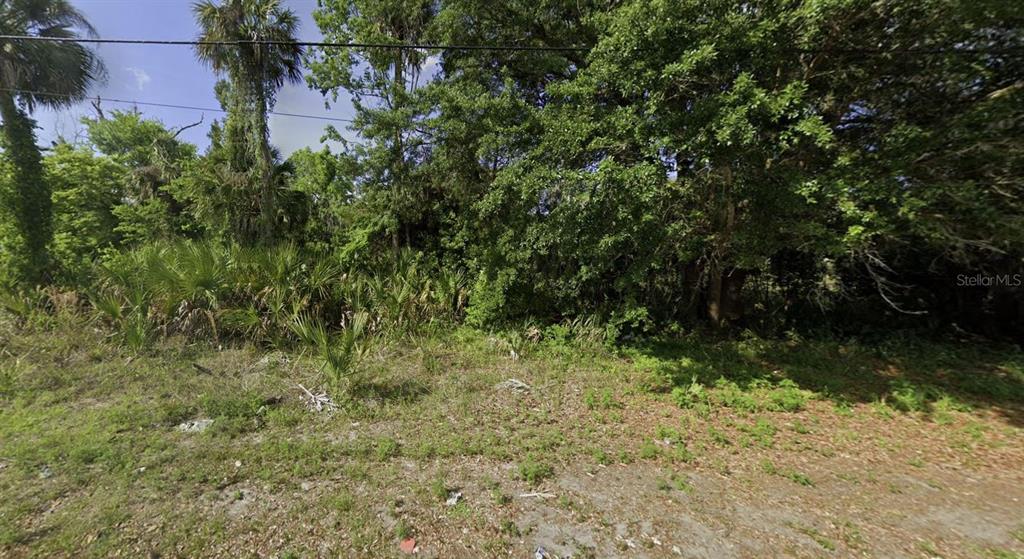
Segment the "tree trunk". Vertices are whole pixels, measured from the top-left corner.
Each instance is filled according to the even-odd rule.
[[[260,182],[260,207],[261,239],[264,244],[273,243],[276,221],[276,200],[273,173],[273,158],[269,144],[268,105],[266,97],[262,92],[262,84],[255,91],[256,110],[257,109],[255,128],[258,144],[257,162]]]
[[[726,167],[723,172],[723,181],[721,198],[718,202],[718,211],[717,228],[712,259],[709,268],[709,280],[707,308],[707,314],[713,328],[720,329],[725,323],[726,315],[723,305],[723,280],[727,267],[725,260],[735,221],[735,206],[731,198],[732,172],[730,168]]]
[[[682,286],[685,305],[680,315],[687,321],[695,323],[700,321],[702,317],[701,309],[702,295],[701,284],[700,282],[703,270],[699,263],[695,261],[684,264],[683,270],[683,277]]]
[[[740,319],[744,313],[742,294],[742,290],[748,275],[747,271],[733,267],[722,278],[723,285],[721,294],[720,309],[720,314],[723,319],[730,322]]]
[[[52,236],[52,202],[50,188],[45,180],[41,156],[34,133],[35,122],[16,105],[13,95],[8,92],[0,92],[0,117],[3,121],[4,148],[9,152],[14,169],[14,190],[10,206],[13,211],[17,229],[21,237],[23,254],[15,260],[16,280],[27,285],[34,285],[44,281],[48,260],[47,248]]]
[[[708,318],[715,329],[721,328],[722,324],[721,304],[722,296],[722,265],[716,260],[709,268],[709,279],[707,309]]]
[[[404,180],[403,164],[404,164],[402,133],[400,126],[395,132],[392,166],[392,176],[391,193],[392,205],[391,212],[395,217],[394,230],[392,240],[396,257],[399,252],[400,238],[403,225],[402,220],[400,189]],[[397,49],[394,70],[394,76],[392,86],[392,109],[396,110],[401,106],[405,91],[404,58],[402,49]]]

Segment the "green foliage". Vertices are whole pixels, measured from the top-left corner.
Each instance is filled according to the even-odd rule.
[[[460,318],[465,308],[467,298],[464,276],[457,271],[435,269],[418,255],[410,251],[401,251],[391,260],[385,260],[379,265],[363,273],[356,272],[347,274],[341,288],[343,298],[355,308],[371,313],[381,328],[397,332],[406,331],[432,321],[452,321]]]
[[[102,118],[83,120],[88,132],[88,138],[93,147],[124,168],[123,197],[111,210],[118,220],[114,230],[126,245],[159,240],[170,240],[177,236],[191,234],[196,227],[186,211],[184,200],[176,198],[168,189],[169,184],[180,176],[184,168],[196,158],[196,147],[177,141],[176,134],[157,121],[145,119],[137,112],[114,111]]]
[[[138,350],[157,333],[178,333],[197,338],[241,338],[259,343],[286,346],[296,340],[314,347],[323,361],[331,387],[343,392],[351,381],[358,385],[355,365],[364,351],[363,339],[370,334],[401,335],[431,324],[450,324],[459,319],[465,299],[461,279],[454,272],[426,272],[429,266],[417,262],[410,254],[378,270],[348,269],[329,254],[305,251],[292,245],[258,249],[201,241],[183,241],[175,243],[155,243],[107,255],[96,269],[97,282],[88,299],[105,320],[120,331],[127,344]]]
[[[52,203],[50,197],[50,188],[43,171],[40,154],[35,142],[35,121],[15,104],[14,96],[9,92],[0,92],[0,116],[3,120],[4,146],[5,154],[10,158],[11,166],[9,182],[0,194],[4,195],[4,205],[9,208],[8,216],[13,217],[14,227],[8,229],[4,245],[6,268],[4,282],[9,285],[24,284],[35,286],[42,282],[49,265],[47,247],[52,235]]]
[[[227,123],[229,170],[236,174],[250,173],[258,186],[250,203],[258,208],[258,238],[267,244],[271,241],[278,224],[278,186],[274,165],[274,157],[269,142],[268,112],[274,107],[276,92],[286,83],[298,83],[302,78],[300,63],[303,51],[295,42],[299,18],[290,10],[282,7],[279,0],[225,0],[219,4],[213,0],[207,0],[194,4],[193,11],[202,32],[200,39],[206,42],[197,46],[196,55],[216,72],[229,78],[229,90],[223,94],[229,114]],[[254,44],[228,45],[223,43],[238,40],[260,41]]]
[[[806,475],[795,470],[789,469],[781,469],[776,467],[770,460],[766,459],[761,462],[761,469],[766,474],[779,476],[790,480],[800,485],[811,487],[814,485],[813,481]]]
[[[899,410],[909,412],[920,412],[925,410],[926,403],[928,399],[928,393],[917,386],[904,380],[895,383],[890,395],[890,403]]]
[[[14,195],[14,186],[12,168],[6,157],[0,157],[0,268],[5,272],[0,272],[0,289],[9,290],[17,283],[19,274],[12,272],[20,268],[16,261],[20,243],[11,206],[8,202]]]
[[[687,408],[692,408],[704,405],[708,405],[709,397],[704,386],[698,382],[697,378],[693,377],[688,385],[674,388],[671,395],[674,400],[680,407]]]
[[[339,396],[350,393],[352,388],[358,387],[363,379],[358,374],[358,364],[368,349],[364,337],[367,325],[368,315],[362,311],[353,315],[347,325],[338,333],[329,333],[323,324],[317,320],[303,315],[296,316],[292,322],[292,331],[299,340],[316,348],[319,358],[322,360],[328,386],[332,392]]]
[[[9,267],[0,282],[34,286],[44,281],[50,265],[47,248],[53,234],[51,190],[44,172],[34,130],[36,122],[29,116],[38,105],[55,108],[72,105],[84,99],[90,86],[104,75],[104,67],[92,50],[76,42],[49,42],[8,41],[0,47],[0,116],[3,122],[2,130],[4,154],[12,164],[11,184],[0,191],[0,202],[9,209],[9,216],[14,218],[14,230],[0,233],[12,234],[0,246],[6,254],[0,260]],[[67,0],[11,0],[0,5],[0,35],[43,35],[67,38],[93,33],[93,29],[83,15]]]
[[[306,58],[311,86],[323,92],[330,103],[335,103],[342,89],[351,97],[357,118],[350,127],[365,139],[348,149],[344,161],[354,184],[358,184],[359,210],[351,213],[353,234],[349,248],[363,255],[390,248],[397,253],[400,247],[422,247],[439,248],[449,241],[439,234],[446,211],[442,196],[433,186],[425,165],[429,151],[429,138],[424,132],[432,108],[419,84],[429,53],[415,49],[394,50],[358,47],[344,50],[313,48]],[[424,41],[439,3],[423,0],[333,0],[318,5],[313,15],[326,41],[365,43],[416,43]],[[338,130],[328,128],[327,137],[344,142]]]
[[[529,349],[553,352],[677,336],[703,327],[742,326],[742,339],[718,357],[642,366],[642,385],[706,416],[718,405],[745,413],[802,411],[813,394],[851,393],[855,370],[818,385],[801,375],[836,357],[801,354],[792,378],[755,365],[773,345],[751,333],[785,334],[796,344],[806,332],[869,335],[872,329],[949,327],[995,334],[1019,332],[1021,294],[1010,285],[955,286],[964,275],[1020,279],[1024,235],[1021,58],[997,54],[1020,43],[1016,14],[1006,3],[868,2],[751,3],[668,0],[510,2],[499,11],[483,0],[324,0],[313,16],[326,41],[574,46],[580,49],[527,51],[317,48],[305,53],[294,41],[299,18],[278,0],[209,0],[193,6],[201,39],[196,56],[223,77],[214,90],[228,117],[211,125],[207,153],[177,139],[179,131],[130,110],[84,118],[87,141],[57,145],[43,158],[35,144],[32,110],[82,99],[102,70],[92,52],[74,43],[12,43],[0,49],[3,156],[0,160],[0,285],[22,295],[39,283],[81,289],[124,344],[138,351],[161,335],[250,340],[266,346],[312,343],[335,390],[357,369],[358,338],[390,338],[457,322],[501,332],[496,342],[515,359]],[[302,149],[285,158],[270,145],[267,117],[283,84],[301,79],[301,63],[309,67],[308,83],[335,105],[343,90],[352,97],[357,145],[330,127],[324,137],[340,142],[337,151]],[[64,0],[13,0],[0,7],[4,34],[47,32],[69,37],[92,30]],[[929,413],[946,422],[960,403],[925,378],[872,391],[879,408]],[[1009,399],[1020,392],[1018,363],[1001,378],[954,387],[980,397]],[[596,392],[585,397],[593,408],[610,408]],[[829,56],[813,55],[823,45],[843,46]],[[43,98],[34,88],[67,95]],[[901,57],[908,44],[923,51]],[[222,44],[262,38],[268,43]]]
[[[813,397],[813,394],[806,390],[801,390],[796,383],[789,379],[783,379],[774,387],[768,389],[766,400],[766,408],[771,411],[794,412],[799,411],[804,408],[807,401]]]
[[[642,459],[648,460],[656,458],[660,453],[659,447],[652,441],[646,441],[640,446],[639,453],[639,457]]]
[[[20,358],[12,361],[6,361],[0,364],[0,400],[6,400],[14,396],[21,377],[24,373],[24,366]]]
[[[774,439],[777,429],[771,422],[764,418],[760,418],[751,426],[742,425],[737,428],[746,433],[752,441],[763,447],[768,448],[772,447],[774,443]]]
[[[761,379],[756,379],[742,386],[736,382],[723,377],[718,379],[711,388],[706,388],[694,377],[689,385],[673,388],[672,397],[680,407],[688,408],[707,409],[714,405],[730,408],[749,413],[764,411],[793,412],[800,411],[813,396],[811,392],[801,388],[789,378],[775,383]]]
[[[21,292],[10,290],[0,291],[0,306],[5,311],[16,317],[21,324],[25,324],[40,307],[40,299],[38,292],[26,291],[28,292]]]
[[[137,110],[129,111],[116,110],[99,118],[84,118],[82,122],[86,127],[90,143],[99,151],[122,162],[137,172],[140,192],[147,190],[148,184],[143,183],[146,179],[159,181],[163,172],[171,169],[181,161],[196,156],[195,147],[178,141],[175,135],[158,121],[144,118]],[[160,167],[156,169],[146,169],[150,167]]]
[[[53,222],[54,234],[51,254],[57,265],[62,281],[71,285],[88,280],[95,258],[119,246],[119,239],[115,231],[118,221],[112,210],[120,204],[125,195],[124,189],[125,169],[110,159],[96,156],[85,150],[61,143],[45,161],[48,180],[53,191]]]
[[[287,163],[293,170],[290,186],[296,193],[301,193],[309,202],[309,215],[300,234],[306,244],[324,251],[343,245],[349,241],[349,227],[353,226],[357,211],[354,205],[356,190],[351,178],[354,165],[353,159],[346,155],[333,155],[326,146],[321,152],[314,152],[307,148],[297,150],[289,156]]]
[[[587,407],[592,410],[602,410],[621,409],[623,406],[615,397],[614,391],[608,387],[600,391],[593,389],[588,389],[584,395],[584,401]]]
[[[548,478],[550,478],[554,473],[553,467],[548,463],[533,453],[528,453],[520,464],[518,470],[520,479],[527,482],[532,485],[536,485]]]

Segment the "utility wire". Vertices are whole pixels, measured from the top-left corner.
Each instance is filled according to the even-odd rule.
[[[205,111],[223,113],[227,113],[226,110],[218,108],[208,108],[173,104],[121,99],[102,97],[97,96],[81,100],[95,99],[101,101],[147,106]],[[354,123],[355,120],[340,118],[314,115],[269,111],[269,115],[321,120],[337,122]],[[6,91],[10,92],[44,96],[70,98],[71,96],[67,94],[36,91],[13,88],[4,88],[0,87],[0,91]]]
[[[590,47],[576,46],[485,45],[443,44],[419,43],[412,44],[394,43],[324,42],[296,41],[248,40],[205,41],[189,40],[115,39],[35,36],[32,35],[0,35],[0,40],[12,40],[69,43],[98,44],[174,45],[195,46],[242,46],[261,45],[294,46],[325,48],[399,49],[412,50],[515,51],[581,52],[588,51]],[[895,49],[873,48],[829,48],[817,49],[782,47],[781,50],[798,54],[851,54],[874,55],[953,55],[976,56],[982,55],[1005,56],[1024,56],[1024,47],[995,49],[989,48],[911,48]]]
[[[259,45],[292,46],[327,48],[403,49],[501,51],[587,51],[588,47],[555,46],[499,45],[423,44],[381,43],[284,41],[262,40],[238,40],[216,41],[182,40],[116,39],[57,37],[22,35],[0,35],[0,40],[15,40],[72,43],[105,44],[172,45],[203,46],[242,46]]]

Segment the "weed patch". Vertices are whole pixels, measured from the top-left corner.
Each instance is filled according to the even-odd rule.
[[[764,418],[760,418],[752,425],[741,425],[737,428],[748,435],[748,440],[751,441],[764,448],[771,448],[774,444],[774,439],[777,429],[771,422]],[[749,446],[748,443],[743,446]]]
[[[531,453],[526,456],[524,461],[520,463],[518,471],[520,479],[532,485],[536,485],[549,478],[554,474],[554,469],[550,464],[542,460],[534,454]]]
[[[769,460],[766,459],[761,462],[761,470],[765,473],[770,475],[782,477],[800,485],[810,487],[815,486],[813,482],[807,475],[792,469],[782,469],[778,468]]]
[[[718,378],[712,387],[704,387],[694,378],[687,386],[674,388],[671,396],[680,407],[701,410],[709,410],[715,406],[719,406],[747,413],[752,413],[769,411],[776,412],[796,412],[802,410],[808,401],[815,396],[812,392],[799,388],[792,380],[784,379],[776,383],[762,379],[752,381],[743,386],[736,382],[725,378]]]

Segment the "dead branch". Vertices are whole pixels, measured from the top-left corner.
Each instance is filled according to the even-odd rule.
[[[208,368],[197,363],[193,363],[192,365],[196,370],[200,372],[208,375],[212,375],[214,374],[212,370]]]
[[[202,124],[205,116],[205,114],[201,114],[200,120],[194,123],[183,126],[178,129],[172,133],[172,138],[176,138],[184,131]]]
[[[307,405],[311,411],[321,412],[326,410],[329,411],[337,409],[337,406],[326,393],[314,394],[301,384],[297,384],[297,387],[303,391],[308,399]]]
[[[901,308],[897,303],[892,300],[891,296],[895,296],[897,289],[905,291],[909,289],[909,285],[901,284],[893,281],[887,278],[872,267],[872,263],[884,272],[892,273],[894,271],[878,256],[868,251],[864,251],[865,261],[865,267],[871,277],[875,283],[879,294],[886,303],[892,308],[898,312],[909,315],[922,315],[927,314],[927,311],[912,311]]]
[[[91,104],[97,115],[99,120],[105,120],[105,115],[101,107],[101,103],[102,99],[98,96],[93,100],[92,99]]]

